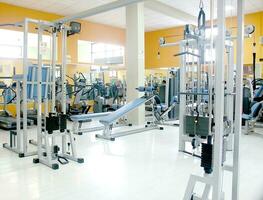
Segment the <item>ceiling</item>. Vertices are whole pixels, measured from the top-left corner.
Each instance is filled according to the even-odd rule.
[[[0,0],[2,2],[29,8],[48,12],[63,15],[70,15],[102,5],[108,3],[115,1],[113,0],[48,0]],[[146,31],[150,31],[172,27],[181,25],[185,24],[184,17],[179,17],[175,18],[170,15],[158,12],[152,9],[147,8],[147,3],[145,6],[145,27]],[[119,9],[113,10],[105,13],[86,18],[84,19],[86,20],[98,23],[105,24],[117,27],[125,28],[125,11],[124,7]],[[177,9],[191,15],[197,16],[199,7],[199,0],[188,0],[184,1],[180,0],[157,0],[160,2],[172,8]],[[259,11],[263,11],[263,0],[245,0],[245,13],[250,13]],[[236,16],[235,10],[236,0],[226,0],[226,12],[227,16]],[[209,4],[210,0],[203,0],[205,10],[209,10]],[[207,12],[207,17],[209,16],[209,12]]]

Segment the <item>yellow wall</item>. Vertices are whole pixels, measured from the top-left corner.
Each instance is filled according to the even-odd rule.
[[[180,64],[179,57],[175,58],[173,55],[179,52],[179,47],[169,47],[159,48],[159,38],[166,36],[177,36],[169,40],[168,42],[173,42],[181,40],[183,37],[183,27],[174,27],[176,28],[171,28],[157,31],[147,32],[145,36],[146,52],[146,58],[145,62],[146,64],[146,68],[153,68],[170,67],[179,66]],[[252,24],[256,27],[255,36],[257,44],[257,55],[258,59],[263,57],[263,46],[258,44],[259,42],[259,36],[263,36],[263,11],[258,13],[247,14],[245,17],[245,24]],[[244,50],[244,64],[252,64],[252,50],[253,38],[249,38],[245,39]],[[233,34],[236,30],[236,17],[233,18],[228,18],[226,22],[228,28],[233,26]],[[160,56],[158,56],[158,51],[160,52]]]

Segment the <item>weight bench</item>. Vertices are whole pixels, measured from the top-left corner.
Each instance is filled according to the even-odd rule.
[[[102,117],[108,116],[111,112],[106,112],[102,113],[92,113],[88,114],[74,115],[70,116],[70,120],[73,121],[73,134],[81,135],[85,132],[97,131],[98,130],[103,130],[104,127],[103,126],[90,128],[84,129],[82,129],[82,124],[87,122],[91,122],[94,119],[98,119]]]
[[[258,102],[254,104],[251,108],[251,113],[249,114],[242,114],[242,120],[246,121],[245,122],[246,130],[246,134],[248,134],[252,132],[254,132],[254,128],[255,124],[258,119],[259,115],[263,108],[263,101],[259,102]]]
[[[155,95],[148,97],[143,96],[145,97],[138,98],[130,102],[114,112],[113,111],[111,115],[106,116],[99,120],[99,122],[103,124],[104,126],[103,134],[96,134],[96,137],[99,138],[114,141],[116,137],[120,137],[145,131],[155,129],[160,129],[162,130],[163,128],[158,126],[155,120],[153,123],[148,122],[146,126],[143,128],[134,129],[134,130],[120,132],[116,133],[112,133],[113,123],[120,118],[123,117],[130,112],[134,110],[140,106],[145,104],[145,103],[149,102],[154,103],[154,99]]]

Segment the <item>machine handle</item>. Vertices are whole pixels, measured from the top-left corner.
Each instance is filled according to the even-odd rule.
[[[200,30],[205,29],[205,25],[206,17],[205,13],[202,7],[201,6],[200,11],[198,17],[198,29]]]

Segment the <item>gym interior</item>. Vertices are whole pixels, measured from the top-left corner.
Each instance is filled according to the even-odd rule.
[[[263,200],[263,15],[263,0],[60,0],[1,0],[0,5],[0,186],[0,200],[55,200],[59,199],[68,200],[196,200]]]

